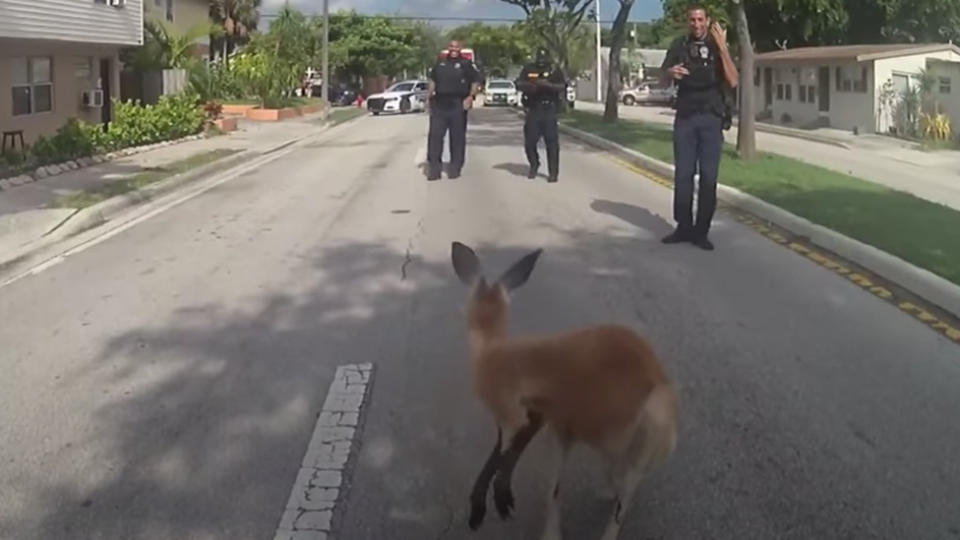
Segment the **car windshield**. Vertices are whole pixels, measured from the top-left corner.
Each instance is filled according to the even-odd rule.
[[[414,83],[399,83],[394,85],[387,90],[390,92],[405,92],[410,91],[414,89]]]
[[[513,83],[508,81],[497,81],[495,82],[490,82],[488,85],[489,88],[494,89],[513,89],[514,87]]]

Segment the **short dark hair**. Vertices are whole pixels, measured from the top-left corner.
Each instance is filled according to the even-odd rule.
[[[687,14],[694,11],[703,11],[705,15],[709,15],[709,12],[703,4],[695,3],[691,3],[688,7],[686,11]]]

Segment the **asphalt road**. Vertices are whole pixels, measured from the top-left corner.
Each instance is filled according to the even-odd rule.
[[[467,164],[461,179],[426,183],[418,165],[425,153],[425,116],[363,118],[309,146],[217,187],[0,291],[0,539],[272,539],[337,365],[372,362],[375,371],[345,500],[334,519],[335,539],[527,539],[539,536],[546,494],[546,445],[535,439],[516,472],[517,517],[503,524],[491,509],[484,528],[473,534],[466,527],[468,489],[493,441],[495,427],[469,390],[462,306],[466,295],[448,261],[451,240],[475,246],[492,273],[536,246],[546,248],[532,277],[512,302],[514,331],[550,331],[593,322],[626,322],[651,339],[681,391],[682,433],[674,459],[639,489],[623,538],[640,539],[960,539],[960,350],[944,338],[862,290],[719,214],[714,231],[715,253],[658,242],[670,229],[670,192],[629,172],[599,153],[564,139],[559,184],[526,180],[519,119],[503,111],[480,109],[471,114]],[[589,452],[577,450],[566,472],[563,521],[567,538],[598,538],[608,512],[599,463]]]

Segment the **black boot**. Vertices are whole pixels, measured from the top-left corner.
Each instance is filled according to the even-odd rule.
[[[527,176],[528,179],[535,179],[537,175],[539,166],[537,165],[530,165]]]
[[[677,228],[670,234],[662,239],[662,243],[667,244],[674,244],[693,241],[692,231],[688,228],[682,226]]]

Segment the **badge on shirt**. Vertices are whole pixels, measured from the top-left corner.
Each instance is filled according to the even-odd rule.
[[[709,49],[705,46],[701,46],[699,50],[699,53],[702,59],[707,59],[709,55]]]
[[[456,69],[460,69],[461,65],[458,61],[457,63],[454,64],[454,66]]]

